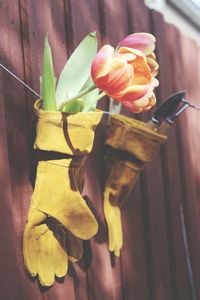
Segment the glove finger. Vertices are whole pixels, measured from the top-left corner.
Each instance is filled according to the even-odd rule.
[[[36,276],[38,271],[38,254],[40,250],[40,246],[38,241],[38,237],[44,234],[48,228],[45,224],[33,227],[31,221],[30,223],[28,222],[25,226],[25,228],[23,236],[23,253],[24,261],[26,268],[32,276]],[[43,213],[37,212],[37,214],[33,214],[33,216],[32,221],[36,220],[42,222],[46,217]]]
[[[36,276],[38,274],[39,279],[42,286],[50,286],[53,284],[55,275],[59,277],[62,277],[66,275],[68,267],[68,259],[67,254],[65,250],[56,238],[53,233],[46,224],[42,224],[34,227],[30,227],[28,222],[25,228],[24,235],[23,248],[24,260],[26,268],[32,276]]]
[[[113,234],[115,242],[115,246],[114,251],[115,256],[119,257],[120,255],[120,251],[122,247],[123,243],[123,238],[122,225],[121,216],[121,212],[120,208],[116,207],[115,210],[115,227],[113,227]]]
[[[58,206],[55,211],[52,206],[48,211],[48,213],[60,222],[67,229],[75,236],[81,239],[85,240],[89,239],[97,233],[98,229],[98,224],[93,214],[90,210],[85,201],[78,192],[68,191],[65,196],[68,200],[58,211]]]
[[[55,277],[54,270],[54,263],[52,255],[52,241],[53,233],[47,229],[47,230],[44,234],[40,236],[39,240],[40,250],[38,254],[38,277],[40,282],[42,286],[51,286],[54,282]]]
[[[66,249],[66,233],[62,225],[55,220],[52,219],[53,226],[52,227],[54,238],[54,242],[52,246],[53,251],[52,249],[54,259],[55,271],[55,275],[58,277],[62,277],[66,275],[68,268],[68,255]]]
[[[39,279],[42,286],[51,286],[54,282],[55,276],[56,274],[59,278],[63,276],[67,273],[68,263],[67,255],[65,251],[60,245],[56,238],[54,236],[52,231],[48,230],[45,234],[41,236],[40,241],[39,267],[38,274]]]
[[[108,228],[109,249],[109,251],[114,251],[115,255],[119,257],[120,253],[120,250],[123,244],[123,235],[122,231],[121,214],[120,208],[117,206],[113,206],[110,202],[109,198],[110,194],[110,190],[106,187],[104,194],[104,213]]]
[[[54,219],[52,219],[53,226],[52,226],[54,234],[54,235],[59,242],[60,244],[67,253],[68,255],[68,259],[73,262],[75,262],[79,260],[82,256],[83,251],[82,246],[82,240],[78,238],[71,234],[71,232],[65,229],[62,224],[61,224]]]
[[[75,262],[81,259],[82,255],[83,255],[83,251],[82,240],[78,238],[73,235],[68,231],[66,231],[66,247],[68,255],[69,260],[73,262]]]

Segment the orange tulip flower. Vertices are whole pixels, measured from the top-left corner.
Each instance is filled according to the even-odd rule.
[[[154,52],[155,46],[155,39],[153,35],[145,33],[139,33],[128,36],[120,42],[116,50],[110,45],[103,46],[97,54],[92,64],[91,74],[94,82],[98,88],[104,91],[107,95],[120,102],[128,109],[134,112],[140,112],[149,110],[157,102],[153,91],[156,86],[158,86],[158,80],[154,78],[157,74],[158,68]]]

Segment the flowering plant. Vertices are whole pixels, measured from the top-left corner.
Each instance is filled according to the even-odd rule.
[[[80,112],[95,111],[98,100],[107,95],[119,102],[126,108],[134,113],[143,112],[148,110],[157,103],[153,89],[159,85],[158,81],[155,77],[158,72],[158,64],[154,53],[155,45],[155,37],[148,33],[138,33],[132,34],[123,39],[118,45],[116,49],[109,45],[104,45],[97,53],[97,41],[95,33],[89,33],[82,41],[72,54],[62,70],[56,86],[56,81],[53,69],[51,50],[47,37],[45,38],[44,49],[44,56],[41,93],[43,100],[43,110],[71,112]]]

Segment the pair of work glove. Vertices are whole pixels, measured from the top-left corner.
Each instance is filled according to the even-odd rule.
[[[110,120],[110,124],[106,141],[105,168],[105,179],[104,202],[104,213],[108,229],[109,250],[114,252],[115,256],[120,256],[120,251],[123,244],[123,236],[121,216],[121,211],[123,203],[134,186],[145,163],[150,162],[161,144],[167,139],[166,135],[161,133],[154,127],[151,128],[150,124],[123,116],[124,115],[113,115]]]
[[[98,227],[97,221],[81,195],[84,162],[87,154],[91,151],[93,144],[95,129],[101,119],[102,115],[101,111],[70,114],[68,113],[42,111],[42,100],[37,100],[34,107],[37,117],[36,139],[33,147],[38,150],[39,162],[38,162],[35,186],[28,215],[28,220],[25,226],[23,238],[23,251],[25,266],[29,273],[33,276],[37,275],[42,286],[51,286],[55,280],[55,276],[62,277],[67,273],[68,265],[68,260],[75,261],[79,260],[82,255],[82,240],[88,240],[97,233]]]

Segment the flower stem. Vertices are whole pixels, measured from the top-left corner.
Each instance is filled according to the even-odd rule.
[[[58,109],[60,111],[62,111],[65,105],[70,101],[77,100],[75,99],[80,98],[82,97],[88,93],[92,92],[94,90],[98,88],[94,85],[91,86],[85,89],[75,96],[71,98],[68,99],[61,104]]]
[[[101,92],[96,99],[96,101],[97,101],[104,97],[106,94],[105,92]]]

